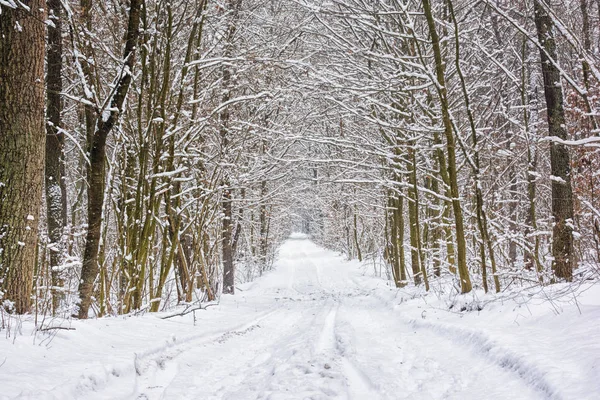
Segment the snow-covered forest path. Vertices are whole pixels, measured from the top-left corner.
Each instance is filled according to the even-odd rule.
[[[73,322],[74,331],[55,331],[52,337],[34,336],[34,346],[28,346],[26,337],[17,338],[14,345],[0,348],[8,353],[0,370],[1,398],[61,399],[70,398],[94,399],[426,399],[531,399],[594,398],[600,385],[595,367],[600,350],[593,337],[597,324],[585,325],[590,331],[577,328],[577,334],[562,335],[559,330],[547,328],[557,319],[534,320],[513,335],[498,323],[499,336],[493,341],[483,331],[498,318],[492,315],[479,329],[465,328],[471,315],[450,315],[459,325],[433,323],[429,314],[436,311],[400,299],[387,280],[369,277],[373,271],[355,261],[350,262],[300,236],[293,236],[281,247],[275,269],[253,282],[241,286],[235,296],[224,296],[219,305],[184,316],[163,320],[154,315],[130,318],[113,318]],[[580,354],[565,346],[565,338],[579,345]],[[588,316],[597,322],[598,311],[596,306]]]
[[[475,398],[498,399],[514,398],[516,393],[527,399],[546,398],[545,393],[520,378],[518,374],[504,369],[467,347],[462,347],[427,329],[420,329],[400,320],[377,294],[356,284],[361,272],[331,252],[320,248],[307,239],[291,239],[281,248],[277,269],[239,294],[239,308],[249,310],[240,320],[244,324],[237,328],[226,331],[215,340],[185,345],[174,354],[158,354],[163,358],[141,374],[132,398],[147,399],[371,399],[456,399]]]

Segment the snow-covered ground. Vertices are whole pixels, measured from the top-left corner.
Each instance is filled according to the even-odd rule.
[[[33,322],[22,321],[22,336],[2,331],[0,342],[0,398],[53,399],[376,399],[600,399],[600,288],[596,285],[581,286],[576,292],[558,285],[542,291],[478,297],[478,293],[450,298],[439,289],[426,295],[418,287],[399,291],[381,279],[372,277],[370,267],[346,260],[298,235],[283,244],[275,270],[256,281],[242,286],[235,296],[223,296],[219,305],[181,317],[159,319],[165,314],[71,322],[72,330],[55,330],[30,334]]]

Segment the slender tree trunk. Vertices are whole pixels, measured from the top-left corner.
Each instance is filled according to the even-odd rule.
[[[90,61],[94,59],[94,54],[92,45],[90,41],[91,36],[90,33],[93,29],[93,25],[92,10],[93,0],[80,0],[81,20],[85,31],[83,37],[85,41],[83,45],[83,51],[86,57],[80,57],[82,69],[85,76],[86,84],[91,90],[84,90],[83,93],[87,98],[88,102],[84,106],[86,137],[88,146],[91,146],[96,125],[96,121],[97,115],[93,103],[96,99],[90,96],[97,85],[95,64]]]
[[[110,112],[106,112],[107,118],[97,118],[97,127],[92,139],[90,154],[90,165],[88,173],[88,229],[83,257],[81,279],[79,286],[80,304],[78,316],[83,319],[88,317],[89,309],[91,305],[93,288],[99,269],[98,260],[99,242],[100,242],[105,182],[104,177],[106,149],[106,143],[109,133],[118,121],[132,78],[132,73],[135,63],[135,54],[139,33],[140,11],[142,4],[142,0],[131,0],[125,47],[123,57],[124,67],[117,81],[114,96],[110,102]]]
[[[395,222],[397,231],[397,235],[395,238],[395,245],[397,249],[401,284],[407,280],[406,267],[406,257],[404,248],[405,232],[404,207],[404,197],[401,195],[396,195],[396,202],[395,202],[397,206],[395,210]]]
[[[509,206],[509,215],[510,221],[509,225],[510,235],[508,257],[512,266],[515,266],[517,255],[517,242],[514,237],[518,232],[517,217],[517,213],[519,201],[517,197],[518,195],[517,179],[516,174],[516,169],[515,165],[511,165],[508,173],[510,182],[509,191],[509,197],[510,201]],[[510,163],[510,160],[506,161]]]
[[[396,287],[403,287],[407,278],[406,275],[406,264],[404,248],[404,197],[393,191],[389,191],[388,195],[389,223],[389,235],[390,239],[389,254],[394,280]]]
[[[221,242],[223,265],[223,293],[228,294],[234,294],[235,288],[235,272],[233,259],[232,238],[232,195],[228,179],[226,178],[222,181],[223,191],[221,203],[223,215],[222,221]],[[238,13],[241,6],[241,0],[228,0],[226,12],[230,13],[225,43],[224,57],[230,57],[233,51],[233,42],[237,28]],[[228,106],[224,106],[219,115],[219,133],[221,141],[221,156],[226,158],[229,144],[229,131],[230,111]],[[230,65],[226,64],[222,68],[222,95],[221,100],[222,104],[226,104],[231,98],[232,84],[232,71]]]
[[[242,223],[244,219],[244,209],[246,205],[244,201],[245,201],[246,197],[246,191],[244,187],[240,191],[240,197],[239,202],[240,202],[238,210],[237,218],[237,222],[235,230],[233,234],[232,243],[232,251],[233,257],[235,260],[237,253],[237,249],[243,228]]]
[[[64,256],[64,246],[63,237],[67,219],[67,203],[64,158],[64,134],[60,131],[61,125],[62,100],[60,94],[62,90],[62,6],[60,0],[48,0],[48,4],[51,23],[48,27],[47,68],[46,80],[47,84],[47,102],[46,109],[47,123],[46,127],[45,170],[45,183],[48,235],[50,243],[50,262],[53,312],[56,313],[61,300],[64,296],[60,288],[63,284],[59,268]]]
[[[590,84],[590,66],[586,60],[582,56],[582,65],[583,79],[586,92],[583,97],[586,106],[586,110],[589,115],[589,119],[592,129],[597,130],[598,128],[597,115],[595,115],[589,96]],[[580,9],[582,17],[582,31],[583,47],[586,52],[591,53],[591,42],[590,23],[589,19],[588,4],[588,0],[580,0]]]
[[[392,278],[397,288],[401,280],[399,276],[400,273],[397,260],[397,255],[395,247],[396,234],[394,226],[394,221],[393,201],[391,195],[391,191],[388,190],[386,202],[386,207],[384,211],[385,225],[385,229],[386,245],[383,256],[385,261],[387,261],[391,267]]]
[[[174,262],[177,267],[177,273],[180,279],[181,293],[187,302],[192,300],[194,274],[191,273],[190,266],[184,247],[190,245],[181,241],[180,234],[180,229],[182,222],[182,218],[178,211],[181,204],[181,196],[176,196],[181,190],[181,182],[177,181],[169,184],[171,189],[165,193],[165,206],[168,217],[169,226],[165,229],[163,237],[170,240],[163,240],[163,259],[159,274],[159,279],[153,293],[153,301],[150,311],[155,312],[159,310],[160,304],[159,300],[168,276]],[[171,5],[167,4],[168,21],[167,26],[167,42],[163,67],[163,87],[161,97],[161,117],[163,121],[167,120],[167,99],[166,95],[170,85],[171,43],[172,39],[173,19]],[[187,44],[184,62],[185,66],[190,62],[195,45],[202,36],[203,20],[202,12],[205,8],[206,1],[202,0],[197,9],[196,16]],[[170,132],[176,130],[182,111],[184,100],[185,81],[190,67],[184,66],[179,81],[179,87],[175,112],[170,124]],[[167,171],[175,171],[175,135],[169,135],[169,143],[167,165]],[[146,239],[151,240],[152,237]]]
[[[473,149],[473,160],[471,166],[473,172],[475,184],[476,210],[477,222],[481,237],[480,252],[483,286],[486,293],[488,291],[487,276],[487,261],[485,249],[487,244],[488,253],[492,269],[496,292],[500,292],[500,285],[498,276],[496,274],[496,266],[494,252],[489,232],[486,212],[484,206],[480,168],[478,141],[476,128],[465,79],[462,70],[460,63],[460,50],[459,29],[452,1],[446,0],[446,4],[454,26],[455,50],[455,66],[460,82],[471,132],[471,137]]]
[[[409,206],[409,216],[411,227],[411,257],[413,265],[412,267],[414,276],[415,285],[419,285],[422,280],[425,284],[427,292],[429,289],[429,283],[422,246],[420,219],[419,213],[420,211],[420,205],[417,181],[417,176],[416,169],[417,167],[415,149],[411,147],[408,154],[410,158],[409,165],[411,169],[409,177],[409,182],[411,186],[409,190],[410,201]]]
[[[410,245],[411,265],[414,283],[416,286],[421,284],[422,281],[419,252],[419,244],[417,215],[418,211],[414,197],[412,188],[409,192],[409,202],[408,206],[409,210],[409,221],[410,227],[409,231],[410,235]]]
[[[537,154],[536,144],[532,137],[532,133],[535,132],[535,122],[532,124],[532,118],[537,121],[537,96],[535,92],[529,95],[532,77],[528,72],[526,68],[527,50],[527,39],[523,37],[522,50],[521,83],[521,104],[523,108],[523,120],[527,143],[527,184],[528,206],[525,223],[526,227],[525,234],[527,239],[533,234],[533,243],[529,245],[532,248],[525,251],[524,258],[525,268],[531,269],[535,266],[540,282],[543,283],[541,275],[542,269],[542,265],[539,259],[539,254],[540,240],[537,231],[536,198]]]
[[[45,125],[44,106],[44,73],[46,2],[42,0],[18,1],[16,8],[2,4],[0,18],[0,273],[1,289],[4,293],[3,299],[14,303],[14,311],[20,314],[28,311],[30,306],[38,236],[38,226],[44,169]]]
[[[362,263],[362,252],[360,246],[358,230],[357,211],[356,206],[355,204],[353,211],[353,234],[354,244],[356,249],[358,261]]]
[[[430,0],[423,0],[423,7],[431,38],[435,62],[435,66],[438,89],[437,87],[442,113],[442,118],[446,140],[447,160],[447,168],[454,215],[455,228],[457,245],[457,259],[458,269],[462,293],[469,293],[472,289],[472,285],[466,261],[466,245],[463,216],[458,185],[458,174],[456,162],[456,147],[452,124],[449,109],[449,102],[447,97],[447,93],[445,75],[445,64],[442,58],[440,46],[440,42],[435,25],[435,21],[431,7]]]
[[[441,223],[443,226],[444,241],[446,249],[446,255],[449,271],[453,274],[457,274],[454,240],[450,224],[451,224],[451,216],[452,202],[444,200],[442,205],[443,209],[441,219]],[[442,143],[437,132],[434,132],[434,143],[437,147],[435,153],[440,176],[444,185],[444,193],[446,197],[451,198],[450,186],[445,156],[441,147]],[[440,248],[442,245],[440,242]]]
[[[235,290],[235,272],[233,258],[232,245],[232,204],[231,189],[224,189],[221,203],[223,215],[222,222],[222,231],[221,235],[222,243],[223,273],[223,294],[234,294]]]
[[[554,221],[552,245],[552,254],[553,258],[552,267],[556,277],[571,281],[575,259],[573,237],[573,205],[571,179],[570,155],[566,145],[553,141],[550,145],[550,157],[552,180],[552,212]],[[567,140],[567,134],[560,71],[551,60],[557,61],[556,44],[554,34],[554,23],[543,7],[540,0],[534,0],[534,13],[538,39],[543,48],[541,55],[541,63],[546,103],[549,132],[549,137],[556,137],[561,140]]]
[[[265,179],[261,183],[260,195],[261,203],[259,207],[259,233],[260,237],[259,244],[259,254],[261,266],[261,271],[265,271],[267,267],[267,218],[268,220],[266,204],[265,204],[267,192],[267,183]]]

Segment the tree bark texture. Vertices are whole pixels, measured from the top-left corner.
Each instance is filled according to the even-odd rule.
[[[45,167],[46,216],[49,241],[52,245],[50,249],[50,260],[53,312],[57,311],[62,295],[58,289],[62,284],[60,273],[58,268],[62,261],[64,252],[63,239],[64,230],[67,219],[67,204],[65,174],[64,157],[63,151],[64,145],[64,134],[60,131],[62,106],[61,96],[62,86],[62,25],[61,14],[62,6],[60,0],[48,0],[49,18],[52,24],[48,25],[47,70],[46,80],[47,90],[46,116],[47,120],[46,130]]]
[[[574,262],[573,227],[573,205],[570,164],[570,155],[566,145],[552,141],[550,147],[552,202],[552,213],[554,221],[552,243],[552,254],[553,258],[552,267],[556,277],[571,280]],[[546,102],[549,136],[567,140],[567,134],[560,71],[552,60],[557,61],[556,43],[554,36],[554,23],[543,7],[541,0],[534,0],[534,7],[535,20],[539,42],[544,49],[540,51],[542,72],[544,83],[544,90]]]
[[[44,70],[46,2],[42,0],[24,0],[15,8],[2,6],[0,18],[0,269],[1,289],[4,294],[3,299],[13,301],[16,313],[28,312],[30,304],[38,238],[38,223],[42,193],[45,137],[44,94]],[[27,6],[32,11],[26,11],[23,6]]]

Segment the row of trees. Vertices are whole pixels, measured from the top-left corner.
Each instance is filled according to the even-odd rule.
[[[497,291],[516,280],[545,283],[573,279],[576,268],[581,279],[597,273],[599,233],[598,180],[598,86],[598,50],[591,38],[598,37],[598,5],[584,1],[558,5],[545,1],[518,2],[472,1],[398,1],[372,2],[357,0],[331,3],[318,9],[314,34],[322,39],[324,53],[314,62],[321,65],[322,95],[338,107],[339,139],[360,146],[353,156],[369,164],[362,179],[357,179],[356,168],[335,181],[351,186],[357,195],[344,198],[342,207],[333,203],[329,216],[346,221],[346,233],[323,240],[353,256],[361,256],[361,248],[385,248],[384,256],[399,287],[406,284],[409,269],[415,283],[429,288],[430,278],[446,272],[457,275],[457,287],[465,294],[475,286]],[[361,214],[374,213],[373,190],[380,194],[378,205],[386,208],[385,218],[361,218]],[[363,232],[376,232],[380,240],[374,240]]]
[[[383,260],[396,286],[404,286],[409,278],[427,288],[439,276],[452,277],[463,294],[475,287],[498,291],[515,281],[543,283],[588,278],[600,260],[598,108],[600,4],[587,0],[557,4],[548,1],[392,0],[378,1],[170,0],[36,0],[18,2],[0,1],[0,275],[4,307],[22,313],[30,310],[86,316],[160,310],[178,302],[192,302],[234,292],[236,282],[253,278],[271,267],[277,245],[293,229],[303,229],[325,245],[360,259]]]
[[[281,131],[287,112],[276,89],[282,78],[274,63],[255,61],[253,57],[274,58],[273,52],[283,53],[277,43],[263,38],[275,34],[272,10],[276,3],[243,8],[241,1],[116,1],[56,1],[44,2],[2,2],[2,166],[0,259],[5,307],[20,313],[30,311],[33,297],[38,310],[67,314],[75,311],[81,317],[160,309],[176,303],[215,299],[220,292],[234,293],[237,264],[243,266],[236,281],[250,279],[271,267],[275,247],[287,233],[272,222],[286,217],[278,211],[285,204],[275,189],[283,184],[291,172],[287,163],[277,161],[286,150]],[[240,28],[254,26],[261,19],[263,27],[251,30]],[[288,39],[282,31],[278,43]]]

